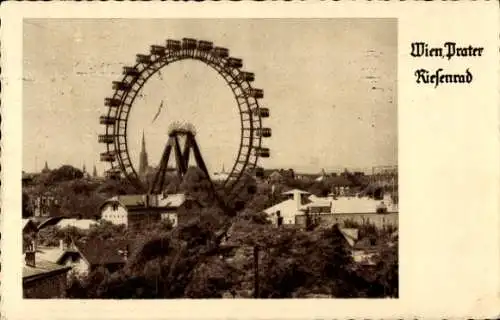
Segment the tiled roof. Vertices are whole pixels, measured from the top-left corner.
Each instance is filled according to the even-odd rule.
[[[70,269],[71,267],[62,266],[52,262],[40,259],[37,259],[35,268],[24,264],[23,271],[23,280],[28,280],[28,279],[41,277],[58,272],[63,272]]]
[[[93,239],[83,242],[78,242],[75,244],[77,249],[88,262],[93,265],[105,265],[110,264],[125,263],[126,260],[123,253],[128,247],[129,243],[128,241],[114,240],[110,240]]]
[[[132,206],[144,206],[144,195],[140,194],[136,195],[122,195],[111,198],[113,200],[119,201],[122,204],[127,207]]]
[[[187,199],[186,194],[182,194],[178,193],[180,194],[171,194],[166,196],[168,197],[164,198],[160,198],[159,201],[158,205],[162,207],[166,207],[175,208],[180,207]]]
[[[185,194],[180,193],[176,194],[170,194],[165,196],[160,194],[153,194],[148,196],[149,207],[168,208],[177,208],[183,204],[188,198]],[[116,196],[109,199],[103,204],[117,202],[129,209],[132,208],[145,207],[146,194],[141,194],[137,195],[126,195]]]
[[[358,229],[352,228],[339,228],[340,231],[344,237],[351,247],[353,247],[357,241],[358,239],[359,233]]]
[[[29,228],[36,230],[37,228],[36,224],[30,219],[22,219],[22,230],[24,231]]]
[[[64,250],[63,249],[62,251],[60,247],[45,247],[39,246],[38,248],[37,246],[36,258],[41,260],[48,261],[56,264],[60,257],[64,254]]]

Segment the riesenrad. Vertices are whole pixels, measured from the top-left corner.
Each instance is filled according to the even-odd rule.
[[[135,66],[123,67],[123,76],[121,80],[113,82],[113,96],[104,99],[108,112],[100,117],[100,123],[105,127],[105,133],[98,136],[99,142],[106,145],[106,151],[100,154],[101,161],[109,162],[111,168],[105,173],[110,177],[124,177],[141,192],[157,193],[161,191],[167,167],[163,162],[168,161],[171,152],[176,161],[178,173],[181,177],[185,173],[190,154],[194,156],[197,164],[209,176],[194,137],[195,133],[191,130],[181,129],[171,130],[154,183],[150,186],[144,185],[131,161],[127,141],[127,126],[131,110],[143,87],[152,76],[163,68],[173,63],[184,60],[195,60],[200,61],[210,67],[222,77],[233,94],[240,118],[240,141],[236,158],[227,179],[223,183],[223,190],[227,196],[234,196],[238,193],[239,183],[245,175],[261,175],[263,170],[256,165],[260,157],[266,158],[270,156],[269,148],[263,146],[263,138],[271,137],[271,129],[263,126],[263,118],[269,117],[269,109],[260,106],[260,100],[264,97],[263,90],[251,87],[255,77],[254,73],[242,71],[243,63],[242,59],[229,56],[229,50],[222,47],[214,47],[212,42],[187,38],[181,40],[167,40],[165,46],[157,45],[152,45],[149,54],[137,54]],[[180,147],[178,135],[187,136],[185,147]]]

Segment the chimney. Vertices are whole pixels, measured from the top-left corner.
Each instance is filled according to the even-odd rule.
[[[34,251],[30,250],[25,252],[25,261],[26,265],[32,267],[36,267],[35,254],[37,253]]]

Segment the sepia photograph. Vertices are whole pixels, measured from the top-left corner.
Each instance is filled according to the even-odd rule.
[[[25,18],[22,23],[22,213],[22,289],[24,299],[168,299],[399,298],[398,66],[398,22],[397,18],[223,19],[127,19]]]

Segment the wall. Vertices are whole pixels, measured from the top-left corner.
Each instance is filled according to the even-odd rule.
[[[65,272],[35,280],[27,283],[23,283],[23,292],[24,298],[37,298],[41,299],[54,298],[64,298],[65,294],[67,280],[67,276],[66,272]]]
[[[128,228],[133,229],[141,228],[142,226],[156,221],[160,221],[161,217],[160,212],[153,212],[142,211],[138,212],[129,212],[128,215]]]
[[[119,205],[117,206],[115,211],[112,203],[107,203],[102,209],[101,214],[101,218],[110,222],[117,225],[123,224],[127,225],[127,211],[123,206]]]
[[[398,212],[394,212],[385,214],[371,213],[356,213],[322,214],[314,216],[319,217],[321,225],[332,225],[336,223],[343,225],[346,220],[354,221],[360,224],[367,223],[375,224],[374,225],[379,228],[383,228],[385,226],[398,226]],[[296,224],[301,226],[305,226],[306,216],[304,215],[297,215],[296,218]]]
[[[297,204],[295,200],[289,199],[278,204],[263,211],[268,214],[270,220],[275,224],[276,224],[277,217],[276,213],[280,210],[280,214],[283,219],[283,224],[294,224],[297,215],[303,213],[297,209]]]

